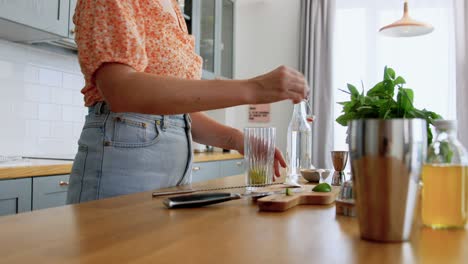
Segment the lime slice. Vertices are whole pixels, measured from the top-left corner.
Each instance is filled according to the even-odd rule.
[[[331,192],[331,186],[327,183],[321,183],[317,185],[312,189],[312,191],[317,192]]]

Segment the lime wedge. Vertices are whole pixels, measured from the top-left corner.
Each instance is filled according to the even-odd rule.
[[[311,190],[314,192],[331,192],[331,186],[327,183],[321,183],[317,185]]]

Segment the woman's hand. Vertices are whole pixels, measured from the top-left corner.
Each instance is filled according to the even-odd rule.
[[[281,176],[280,171],[280,166],[284,168],[287,166],[284,158],[281,152],[278,148],[275,148],[274,161],[274,170],[276,178]],[[233,138],[234,142],[234,149],[238,151],[240,154],[244,155],[244,138],[243,133],[239,133],[236,137]],[[273,181],[275,181],[275,178],[273,178]]]
[[[248,80],[252,85],[250,97],[252,98],[252,102],[256,104],[276,102],[277,101],[290,99],[295,104],[300,102],[308,97],[309,89],[306,81],[303,75],[294,69],[285,66],[281,66],[276,69],[263,75]]]
[[[279,177],[281,176],[279,168],[280,165],[282,168],[286,168],[287,166],[283,156],[281,152],[278,148],[275,148],[275,152],[274,159],[275,157],[274,164],[275,176],[278,177]],[[273,180],[275,180],[274,178]]]

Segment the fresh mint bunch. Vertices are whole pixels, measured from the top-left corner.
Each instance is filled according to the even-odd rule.
[[[342,114],[335,121],[344,126],[347,126],[349,121],[357,119],[363,119],[376,118],[381,119],[404,118],[418,118],[425,119],[427,123],[428,146],[432,141],[433,136],[430,127],[435,119],[441,119],[441,116],[431,111],[424,109],[420,110],[415,108],[413,104],[414,94],[413,89],[403,87],[406,82],[404,78],[400,76],[396,76],[395,71],[391,68],[385,67],[383,81],[378,83],[365,94],[363,89],[361,93],[352,84],[347,84],[348,91],[340,90],[350,95],[350,101],[339,102],[343,107]],[[396,100],[395,99],[395,87],[397,89]]]

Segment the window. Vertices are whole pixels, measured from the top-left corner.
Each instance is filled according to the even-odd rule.
[[[424,36],[408,38],[390,38],[378,33],[379,28],[393,22],[402,16],[403,8],[403,1],[373,0],[337,0],[337,5],[334,38],[333,80],[334,86],[334,102],[346,101],[350,98],[337,88],[346,89],[346,84],[350,83],[360,87],[362,82],[366,91],[382,79],[385,65],[393,68],[397,74],[405,78],[407,82],[406,87],[413,89],[415,94],[415,106],[419,108],[426,108],[440,114],[445,118],[456,119],[455,104],[455,54],[453,12],[452,1],[443,0],[409,1],[409,7],[410,15],[415,19],[432,24],[435,29],[432,33]],[[346,128],[334,122],[334,150],[347,149],[346,138]],[[341,105],[335,104],[334,109],[335,120],[341,113]]]

